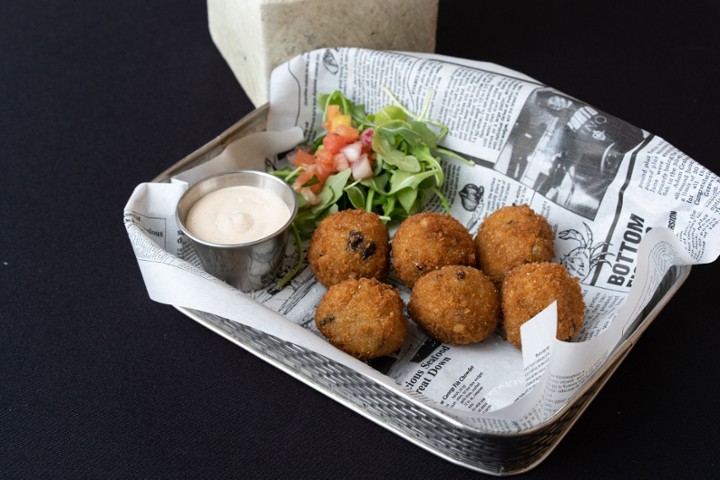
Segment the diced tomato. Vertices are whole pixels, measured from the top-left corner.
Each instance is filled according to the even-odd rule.
[[[339,106],[334,104],[331,104],[326,106],[325,119],[323,126],[328,133],[337,133],[338,128],[345,127],[352,128],[352,120],[350,115],[342,113]]]
[[[349,124],[345,125],[346,124],[340,124],[335,130],[335,134],[336,134],[346,139],[348,143],[353,142],[359,139],[360,135],[359,131],[353,127]]]
[[[343,127],[352,128],[351,123],[351,119],[350,115],[341,114],[334,117],[330,122],[328,132],[332,133],[336,133],[339,129]]]
[[[329,174],[335,173],[337,170],[336,163],[334,159],[335,153],[327,149],[321,149],[316,152],[315,157],[315,164],[321,169]]]
[[[295,153],[294,158],[293,156],[292,164],[297,167],[300,166],[306,166],[311,165],[316,162],[314,156],[310,153],[303,150],[298,149]]]
[[[293,189],[298,192],[303,188],[309,188],[315,195],[321,191],[325,181],[330,174],[316,165],[310,165],[297,177],[293,184]]]
[[[307,198],[320,192],[329,176],[348,168],[352,168],[354,176],[357,180],[372,177],[372,158],[368,156],[360,140],[360,132],[352,126],[352,120],[350,115],[342,113],[338,105],[328,105],[326,109],[326,120],[323,124],[327,132],[323,140],[323,146],[313,154],[303,150],[297,150],[290,162],[296,167],[301,167],[302,171],[292,185],[293,189]],[[358,162],[361,157],[362,161]]]
[[[329,104],[326,108],[326,119],[322,126],[328,131],[331,131],[331,126],[333,119],[337,116],[341,114],[339,105],[333,104]]]
[[[302,188],[306,188],[304,185],[309,182],[312,178],[311,172],[304,171],[293,181],[292,187],[296,192],[300,192]]]
[[[336,133],[328,133],[323,139],[323,143],[324,149],[334,154],[340,151],[340,149],[352,141],[347,138]]]

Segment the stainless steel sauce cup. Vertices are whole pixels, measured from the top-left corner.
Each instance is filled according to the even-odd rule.
[[[244,292],[248,292],[259,289],[271,283],[285,254],[290,228],[297,212],[297,201],[295,193],[285,181],[264,172],[247,170],[225,172],[210,176],[191,186],[179,200],[176,211],[176,220],[185,237],[189,239],[207,272]],[[213,191],[232,186],[250,186],[270,191],[279,197],[287,206],[291,213],[289,220],[278,230],[253,242],[234,244],[213,243],[199,238],[186,228],[185,221],[191,208],[199,199]]]

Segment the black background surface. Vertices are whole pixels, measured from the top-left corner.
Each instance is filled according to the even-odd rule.
[[[109,1],[11,0],[0,3],[0,375],[0,478],[478,478],[482,475],[429,454],[242,350],[169,307],[149,300],[122,223],[122,209],[136,184],[150,179],[213,138],[254,108],[210,39],[204,1],[139,0]],[[719,144],[720,9],[714,3],[698,1],[648,3],[547,1],[523,9],[515,2],[440,1],[437,53],[494,62],[520,71],[662,137],[715,172],[720,172]],[[720,268],[714,264],[694,267],[688,281],[643,336],[637,346],[555,451],[525,478],[711,478],[717,468],[720,440],[717,289]]]

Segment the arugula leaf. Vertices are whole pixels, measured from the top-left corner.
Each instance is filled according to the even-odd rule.
[[[421,171],[421,166],[415,157],[408,155],[394,147],[386,137],[382,130],[376,129],[374,136],[373,134],[372,145],[373,149],[385,163],[403,170],[410,172],[417,172]]]
[[[393,213],[395,209],[395,204],[398,198],[394,196],[386,196],[382,205],[384,217],[385,216],[389,218],[393,218]]]
[[[373,117],[376,124],[379,125],[383,124],[392,120],[403,120],[403,121],[407,119],[407,115],[403,109],[395,105],[388,105],[376,113]]]
[[[365,193],[362,188],[357,185],[351,185],[347,187],[346,186],[345,191],[352,206],[356,209],[366,209],[366,197]]]
[[[419,210],[417,203],[419,192],[417,189],[411,188],[406,188],[397,192],[396,196],[404,209],[409,216]]]
[[[417,190],[420,184],[426,179],[435,176],[435,172],[431,171],[427,171],[420,173],[414,174],[399,170],[391,176],[390,181],[391,189],[388,193],[388,195],[392,195],[398,193],[402,190],[407,188]]]
[[[412,121],[410,124],[413,132],[417,135],[418,140],[414,146],[419,146],[421,145],[427,147],[428,149],[436,147],[439,140],[440,140],[435,132],[434,132],[424,123],[417,121]]]
[[[389,173],[384,173],[362,181],[359,183],[364,186],[379,192],[384,192],[386,186],[389,180]]]

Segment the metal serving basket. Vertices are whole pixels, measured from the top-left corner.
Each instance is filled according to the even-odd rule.
[[[348,367],[309,350],[225,318],[181,307],[175,307],[187,316],[264,360],[342,404],[402,437],[438,456],[456,464],[488,474],[500,476],[522,473],[535,467],[547,457],[573,425],[628,354],[641,335],[681,286],[689,274],[691,266],[671,267],[648,306],[641,312],[624,338],[604,364],[555,415],[536,427],[517,433],[497,433],[484,431],[473,425],[465,424],[413,396],[392,391]],[[167,182],[170,177],[213,158],[220,154],[228,144],[246,135],[264,130],[269,108],[265,105],[244,117],[212,141],[178,162],[155,178],[153,182]]]

